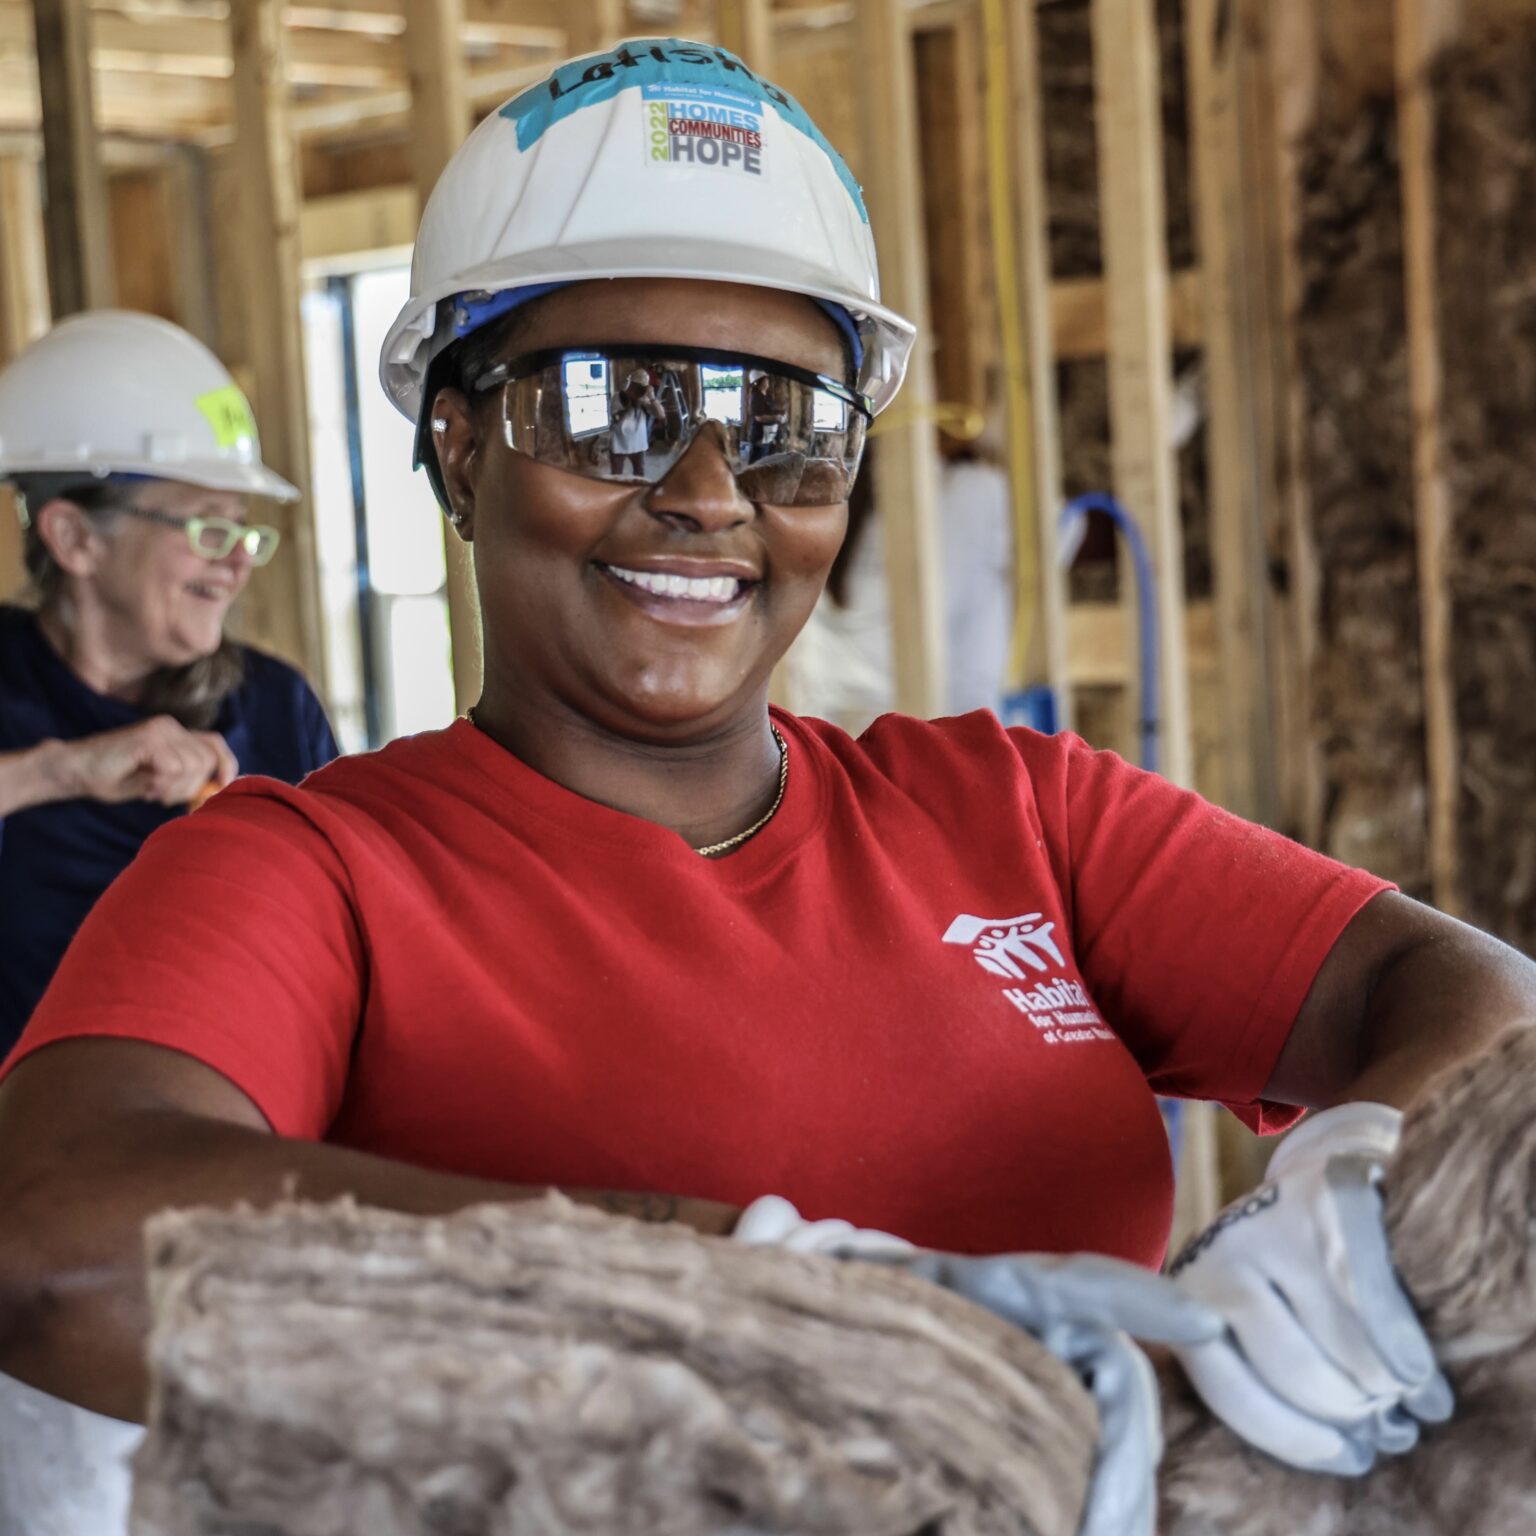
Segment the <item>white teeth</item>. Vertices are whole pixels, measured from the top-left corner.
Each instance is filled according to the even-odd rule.
[[[741,581],[730,577],[692,578],[674,574],[645,572],[607,566],[607,570],[616,577],[655,595],[724,604],[734,600],[741,590]]]

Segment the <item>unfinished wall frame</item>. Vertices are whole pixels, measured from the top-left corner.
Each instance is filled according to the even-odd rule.
[[[935,309],[949,351],[968,355],[938,389],[924,339],[908,390],[888,419],[894,593],[904,708],[937,709],[941,675],[939,548],[929,425],[937,394],[975,399],[1004,332],[1021,337],[1026,428],[1012,431],[1019,545],[1034,556],[1021,601],[1037,614],[1035,649],[1014,680],[1051,682],[1070,715],[1071,621],[1055,585],[1054,522],[1062,494],[1062,434],[1053,373],[1062,359],[1109,359],[1121,494],[1152,536],[1162,588],[1167,771],[1236,808],[1349,858],[1351,846],[1330,840],[1339,788],[1328,756],[1339,719],[1326,671],[1339,646],[1325,624],[1341,559],[1309,463],[1297,328],[1305,275],[1295,250],[1302,219],[1299,148],[1325,103],[1396,90],[1402,129],[1408,335],[1414,373],[1415,562],[1414,699],[1422,698],[1425,746],[1398,755],[1426,760],[1427,877],[1413,888],[1453,910],[1465,905],[1478,862],[1456,825],[1467,820],[1467,748],[1457,556],[1435,379],[1445,320],[1436,314],[1435,105],[1424,71],[1455,33],[1456,15],[1530,14],[1529,0],[1181,0],[1092,0],[1102,155],[1107,275],[1079,263],[1052,275],[1043,233],[1057,189],[1044,185],[1039,32],[1051,43],[1053,15],[1090,15],[1090,0],[1065,0],[1044,9],[1002,0],[825,0],[684,0],[673,26],[733,45],[790,87],[866,175],[891,302],[921,319],[923,294],[907,296],[924,252],[900,210],[917,194],[907,155],[891,152],[916,134],[902,101],[914,32],[953,83],[956,188],[927,184],[928,222],[954,215],[941,265],[962,275]],[[153,284],[116,284],[128,301],[168,313],[226,354],[255,397],[271,456],[302,480],[292,363],[297,346],[230,315],[230,290],[250,290],[235,306],[263,314],[297,283],[257,272],[298,256],[281,191],[248,175],[299,134],[316,197],[342,186],[387,187],[388,229],[420,198],[473,118],[536,77],[565,49],[602,47],[658,24],[659,9],[621,1],[357,0],[285,13],[281,77],[269,80],[265,109],[287,114],[286,129],[252,113],[248,65],[218,19],[91,10],[80,0],[0,5],[0,51],[24,51],[34,37],[73,70],[75,121],[92,111],[87,56],[94,60],[99,149],[112,178],[162,180],[169,211]],[[1222,725],[1215,737],[1207,677],[1184,661],[1178,611],[1204,599],[1200,568],[1181,595],[1172,472],[1164,446],[1168,350],[1204,353]],[[1202,256],[1196,267],[1182,235],[1172,271],[1161,265],[1154,14],[1184,14]],[[996,264],[972,173],[988,103],[970,88],[987,17],[997,11],[1009,65],[1006,183],[1015,248],[994,315],[988,290]],[[251,590],[252,637],[314,668],[307,628],[302,526],[295,525],[280,560]],[[242,197],[267,207],[213,279],[207,226],[226,223],[228,195],[210,218],[209,165],[236,158]],[[26,196],[24,156],[35,151],[36,128],[0,114],[0,224]],[[450,607],[460,705],[478,690],[468,642],[472,597],[458,547],[450,542]],[[11,349],[30,326],[14,309],[36,303],[34,280],[0,282]],[[311,227],[375,217],[361,195],[310,205]],[[1129,749],[1131,733],[1102,710],[1084,714],[1099,743]],[[69,55],[48,42],[49,17],[78,23]],[[234,144],[226,97],[242,99],[240,144]],[[113,129],[143,132],[158,111],[161,136],[131,141]],[[1073,46],[1071,68],[1088,79],[1089,57]],[[900,57],[894,96],[883,70]]]

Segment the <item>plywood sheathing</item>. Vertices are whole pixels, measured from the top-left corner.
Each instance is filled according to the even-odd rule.
[[[1451,654],[1459,745],[1460,886],[1466,917],[1536,954],[1536,432],[1536,127],[1536,17],[1488,27],[1442,56],[1432,75],[1438,129],[1434,165],[1437,204],[1438,320],[1444,376],[1442,424],[1451,509],[1446,576],[1451,598]]]

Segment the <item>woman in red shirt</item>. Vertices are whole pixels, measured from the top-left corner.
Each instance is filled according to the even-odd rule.
[[[423,218],[411,300],[385,347],[385,386],[419,421],[420,453],[456,531],[472,545],[484,623],[485,689],[468,720],[323,769],[298,788],[246,779],[156,839],[92,915],[22,1042],[0,1096],[0,1256],[0,1369],[89,1407],[131,1419],[144,1410],[141,1223],[164,1206],[338,1196],[431,1214],[560,1185],[583,1199],[727,1232],[758,1197],[780,1195],[761,1231],[812,1247],[853,1227],[883,1229],[937,1253],[912,1265],[1046,1333],[1050,1320],[1134,1328],[1161,1305],[1209,1398],[1250,1436],[1312,1465],[1353,1471],[1448,1409],[1432,1358],[1376,1256],[1369,1171],[1390,1148],[1393,1114],[1433,1075],[1536,1007],[1536,968],[1488,939],[1075,739],[1004,730],[988,713],[931,723],[887,716],[860,739],[768,708],[768,678],[815,604],[839,545],[866,424],[898,387],[912,330],[880,305],[862,199],[842,163],[792,101],[719,50],[655,41],[568,66],[482,124],[446,173]],[[1174,1288],[1096,1292],[1095,1270],[961,1255],[1090,1251],[1155,1269],[1167,1243],[1172,1185],[1155,1092],[1221,1100],[1259,1129],[1285,1128],[1303,1106],[1344,1106],[1289,1162],[1279,1199],[1200,1241]],[[702,408],[632,476],[616,479],[606,441],[613,381],[666,361]],[[1100,1478],[1092,1530],[1149,1529],[1150,1430],[1136,1477]],[[744,394],[756,369],[771,375],[789,403],[773,456],[752,458]],[[673,133],[692,108],[727,113],[734,137]],[[1271,1274],[1314,1251],[1287,1283],[1291,1320],[1276,1332]],[[1357,1169],[1362,1200],[1329,1204],[1341,1158]]]

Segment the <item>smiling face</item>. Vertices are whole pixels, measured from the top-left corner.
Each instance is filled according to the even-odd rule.
[[[440,392],[434,408],[435,434],[448,492],[465,537],[473,540],[485,635],[487,699],[555,703],[611,731],[643,740],[701,739],[762,705],[770,673],[814,608],[845,531],[847,503],[786,507],[753,504],[739,489],[716,427],[706,424],[659,483],[605,483],[541,464],[506,445],[497,390],[472,402],[452,389]],[[810,299],[771,290],[717,283],[635,279],[581,284],[550,295],[519,317],[503,357],[555,347],[628,342],[739,350],[841,378],[847,369],[840,330]]]
[[[186,665],[218,649],[229,609],[249,579],[253,564],[241,547],[222,560],[210,561],[192,549],[184,529],[129,515],[88,516],[66,502],[42,509],[49,526],[48,541],[80,604],[88,602],[102,618],[121,657],[141,663],[145,671]],[[245,498],[238,493],[211,490],[171,481],[151,481],[135,487],[127,499],[132,506],[178,518],[217,516],[244,523],[247,513]]]

